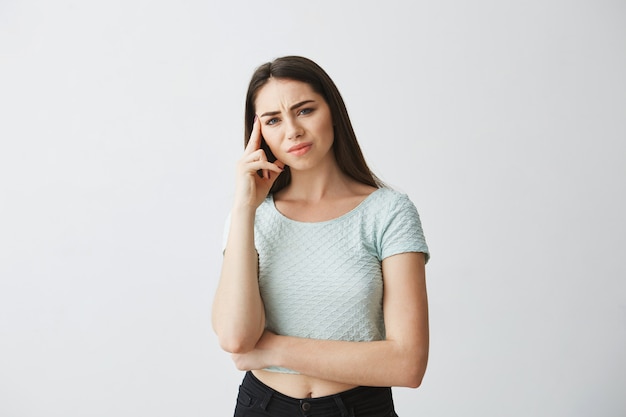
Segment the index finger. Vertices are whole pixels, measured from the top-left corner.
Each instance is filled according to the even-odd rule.
[[[255,120],[254,118],[253,126],[249,140],[244,152],[244,154],[249,154],[259,149],[261,144],[260,137],[261,139],[260,128],[260,122],[259,117],[255,115]]]

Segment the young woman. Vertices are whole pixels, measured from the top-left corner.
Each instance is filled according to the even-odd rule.
[[[368,169],[356,139],[344,103],[336,87],[325,71],[311,60],[290,55],[258,67],[248,88],[245,113],[245,152],[237,164],[235,196],[226,231],[222,271],[213,306],[212,322],[222,348],[231,353],[237,369],[247,371],[238,393],[235,417],[279,416],[396,417],[390,386],[418,387],[425,372],[428,354],[428,315],[424,265],[429,257],[418,214],[408,197],[383,185]]]

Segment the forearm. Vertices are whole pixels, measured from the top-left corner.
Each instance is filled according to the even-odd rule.
[[[405,343],[401,341],[388,340],[369,342],[356,342],[317,340],[280,336],[276,336],[270,355],[275,365],[291,369],[310,376],[350,384],[372,386],[396,386],[415,387],[419,386],[426,369],[428,354],[428,342],[414,343]]]
[[[222,270],[213,305],[212,318],[213,327],[224,350],[231,352],[244,352],[252,350],[263,333],[265,325],[264,307],[260,295],[258,283],[258,260],[254,244],[254,210],[232,210],[229,235],[224,255]]]
[[[268,348],[270,362],[277,365],[292,369],[306,375],[334,381],[358,385],[419,387],[426,369],[429,347],[429,337],[428,314],[424,267],[425,257],[420,253],[406,253],[386,258],[383,262],[383,274],[384,284],[383,309],[385,320],[386,340],[370,342],[353,342],[305,339],[267,334],[260,341],[259,346]]]

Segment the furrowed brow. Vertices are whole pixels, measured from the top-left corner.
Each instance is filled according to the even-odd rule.
[[[298,108],[306,104],[312,103],[315,101],[313,100],[304,100],[304,101],[297,103],[291,106],[290,109],[293,110]]]
[[[266,112],[260,115],[260,117],[273,116],[280,114],[280,111],[272,111],[270,112]]]
[[[314,103],[316,101],[314,100],[305,100],[295,104],[290,107],[290,110],[293,110],[303,106],[310,103]],[[260,117],[274,116],[281,113],[279,112],[281,111],[269,111],[271,112],[266,112],[260,115]]]

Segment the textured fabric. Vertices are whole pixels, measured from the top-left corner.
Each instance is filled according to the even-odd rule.
[[[406,195],[388,188],[380,188],[371,194],[353,210],[335,219],[322,222],[299,222],[287,218],[276,209],[272,195],[268,196],[256,211],[255,228],[255,244],[259,257],[259,282],[261,295],[265,306],[267,329],[281,335],[330,340],[363,341],[383,340],[385,336],[382,307],[383,287],[381,261],[387,257],[404,252],[422,252],[429,256],[418,213],[414,205]],[[292,372],[281,368],[268,368],[280,372]]]

